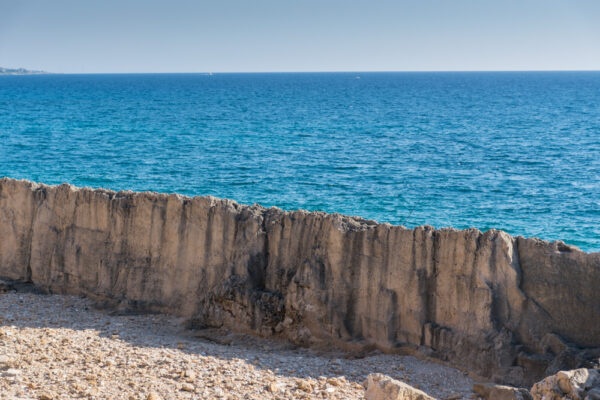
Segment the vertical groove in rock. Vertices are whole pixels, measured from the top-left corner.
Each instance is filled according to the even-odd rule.
[[[37,208],[35,200],[35,196],[36,190],[31,197],[31,218],[29,222],[28,232],[28,236],[25,240],[27,244],[26,248],[27,253],[25,282],[32,283],[31,255],[32,251],[34,226],[35,219],[37,212]]]

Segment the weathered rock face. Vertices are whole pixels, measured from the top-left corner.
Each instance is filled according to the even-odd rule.
[[[288,212],[208,197],[189,198],[173,194],[118,192],[77,188],[69,185],[49,186],[5,178],[0,180],[0,278],[27,281],[53,292],[81,294],[125,308],[175,313],[190,318],[197,327],[221,327],[263,335],[280,335],[300,344],[323,343],[352,348],[376,347],[391,351],[403,346],[432,350],[434,355],[513,385],[531,384],[547,374],[593,362],[599,355],[593,348],[600,345],[600,253],[588,254],[563,244],[513,237],[501,231],[456,230],[425,227],[410,229],[341,215],[302,211]]]

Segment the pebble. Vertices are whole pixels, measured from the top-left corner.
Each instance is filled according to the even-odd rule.
[[[327,383],[333,386],[340,386],[343,384],[341,380],[336,377],[332,377],[327,379]]]
[[[276,393],[279,392],[280,388],[280,387],[277,383],[273,382],[272,382],[267,385],[267,390],[272,393]]]
[[[296,382],[299,389],[305,392],[311,392],[313,391],[313,387],[311,383],[306,381],[307,380],[298,379]]]
[[[194,386],[188,383],[183,383],[181,387],[182,392],[183,391],[190,392],[194,392],[195,390]]]
[[[16,369],[12,369],[12,368],[3,372],[2,375],[8,377],[15,377],[21,374],[21,371]]]
[[[191,369],[187,369],[184,373],[185,377],[186,377],[193,380],[194,379],[196,378],[196,373]]]

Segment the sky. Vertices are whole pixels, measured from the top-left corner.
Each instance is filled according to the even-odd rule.
[[[600,1],[596,0],[236,0],[193,1],[174,0],[0,0],[0,66],[11,68],[22,67],[60,73],[199,72],[344,71],[440,71],[469,70],[600,70]]]

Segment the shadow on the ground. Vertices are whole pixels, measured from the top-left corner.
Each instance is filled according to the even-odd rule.
[[[460,371],[434,363],[407,356],[382,354],[378,351],[364,353],[351,353],[333,349],[302,348],[283,340],[268,339],[216,329],[192,330],[186,328],[186,321],[181,318],[160,314],[135,314],[100,308],[90,300],[79,296],[48,295],[42,293],[34,287],[26,285],[5,285],[0,284],[0,289],[6,293],[0,295],[0,325],[10,325],[20,328],[63,328],[73,330],[94,330],[101,337],[124,341],[133,347],[170,349],[188,354],[225,360],[242,360],[258,369],[269,370],[276,375],[284,377],[308,379],[330,378],[343,376],[347,381],[362,384],[369,373],[381,373],[416,386],[437,397],[455,393],[468,394],[472,381]],[[455,387],[440,387],[450,382]],[[444,382],[436,382],[443,378]]]

